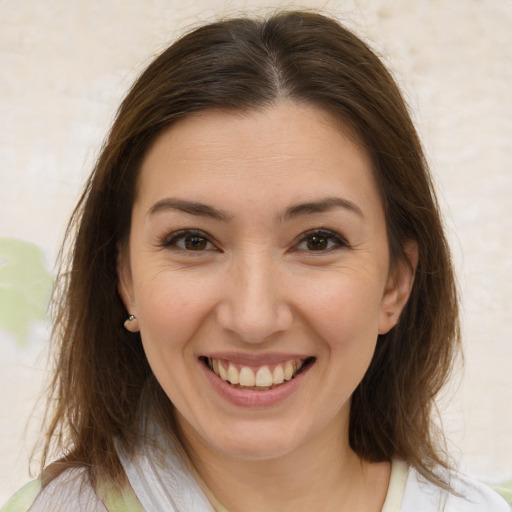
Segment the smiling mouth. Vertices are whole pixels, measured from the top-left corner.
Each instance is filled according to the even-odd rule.
[[[251,367],[237,364],[228,360],[202,357],[204,364],[221,379],[235,388],[260,391],[270,390],[282,385],[291,380],[304,371],[313,364],[316,358],[312,357],[304,359],[294,359],[276,364]]]

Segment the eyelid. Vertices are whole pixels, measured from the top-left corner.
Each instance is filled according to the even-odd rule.
[[[351,245],[347,242],[346,238],[336,231],[324,228],[314,228],[300,234],[295,240],[292,245],[292,250],[295,250],[314,253],[314,252],[323,253],[329,252],[338,248],[351,248]],[[185,228],[174,231],[165,235],[162,239],[159,245],[165,248],[172,248],[186,252],[197,252],[184,249],[178,246],[177,242],[189,236],[195,236],[203,238],[209,243],[213,245],[215,250],[219,250],[218,245],[215,240],[207,233],[199,229],[189,228]],[[322,250],[315,251],[311,250],[299,249],[298,246],[309,238],[315,236],[324,237],[335,244],[335,246]],[[211,251],[213,249],[207,249],[199,252]]]
[[[185,252],[197,252],[195,251],[188,251],[177,246],[177,242],[182,239],[186,238],[188,236],[195,236],[203,238],[207,240],[207,242],[211,244],[218,250],[217,246],[215,242],[211,236],[207,233],[199,229],[186,228],[184,229],[180,229],[167,234],[162,238],[160,245],[165,248],[174,248],[177,250],[181,250]],[[199,252],[204,252],[202,251],[196,251]]]
[[[325,253],[337,248],[351,248],[351,246],[348,242],[344,236],[337,232],[329,229],[321,228],[316,228],[307,231],[303,233],[298,237],[293,245],[294,248],[297,248],[299,244],[305,241],[310,237],[317,235],[318,236],[324,237],[336,243],[336,247],[332,247],[328,249],[324,250],[314,251],[305,251],[313,253],[316,252],[321,253]],[[301,250],[300,248],[295,250]]]

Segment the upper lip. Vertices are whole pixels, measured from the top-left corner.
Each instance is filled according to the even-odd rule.
[[[288,361],[299,360],[303,360],[314,357],[310,354],[272,353],[261,353],[257,354],[234,352],[213,352],[205,354],[201,354],[201,357],[225,360],[244,366],[260,366],[280,363]]]

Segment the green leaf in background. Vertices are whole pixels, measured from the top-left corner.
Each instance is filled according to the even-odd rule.
[[[26,343],[30,327],[33,322],[45,320],[47,305],[52,284],[52,277],[47,269],[42,251],[37,245],[21,239],[0,237],[0,327],[14,336],[20,345]]]
[[[508,502],[508,504],[512,506],[512,481],[510,481],[506,483],[501,485],[497,485],[493,486],[496,491],[502,495],[504,499]]]

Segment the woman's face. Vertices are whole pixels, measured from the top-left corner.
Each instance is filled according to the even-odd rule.
[[[129,246],[119,264],[120,288],[127,310],[137,317],[144,348],[153,372],[174,406],[184,434],[196,448],[240,458],[274,458],[325,439],[347,439],[350,398],[372,359],[378,334],[387,332],[396,322],[409,292],[412,279],[410,271],[402,264],[391,274],[384,212],[366,154],[338,124],[320,109],[283,101],[263,111],[237,115],[215,111],[182,119],[158,138],[143,160],[133,212]]]

